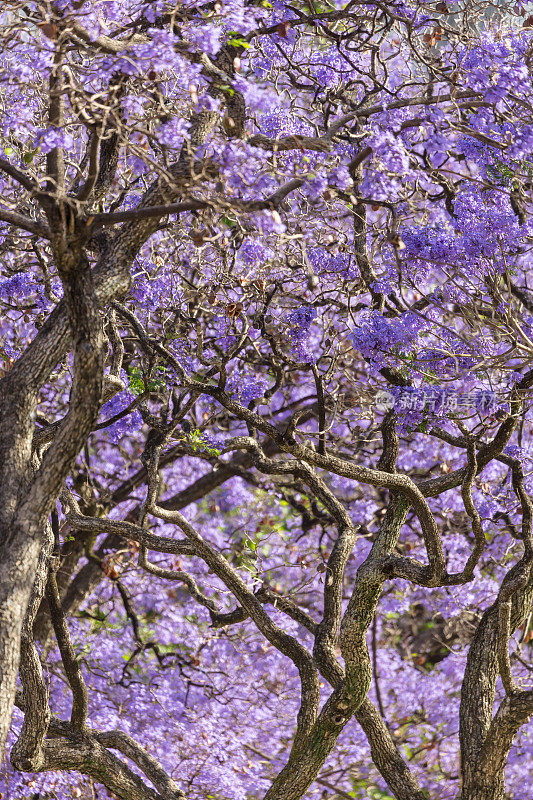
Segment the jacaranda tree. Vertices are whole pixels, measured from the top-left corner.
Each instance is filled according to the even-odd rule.
[[[122,800],[296,800],[306,798],[428,800],[531,800],[533,595],[533,416],[533,279],[528,275],[533,239],[533,19],[526,5],[472,0],[4,0],[0,12],[0,748],[5,753],[0,797],[16,800],[118,797]]]

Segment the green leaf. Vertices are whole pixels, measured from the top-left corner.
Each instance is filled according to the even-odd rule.
[[[236,47],[241,47],[245,49],[249,49],[251,47],[250,43],[241,37],[232,37],[227,39],[227,43]]]
[[[222,84],[218,86],[218,88],[226,93],[230,96],[232,96],[235,94],[235,90],[230,86],[226,84]]]
[[[128,369],[128,379],[129,387],[132,393],[136,396],[141,395],[145,390],[145,386],[142,375],[142,370],[138,367],[131,367],[131,365]]]
[[[221,222],[223,222],[226,226],[231,228],[235,227],[236,223],[236,221],[226,216],[222,216],[224,217],[221,217]]]
[[[146,390],[154,392],[159,390],[165,388],[166,384],[166,378],[169,371],[169,367],[160,366],[156,366],[151,376],[147,382]]]

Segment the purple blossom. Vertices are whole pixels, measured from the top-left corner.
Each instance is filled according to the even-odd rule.
[[[158,136],[160,143],[174,149],[181,149],[191,124],[179,117],[176,117],[159,127]]]
[[[34,146],[40,148],[41,152],[46,154],[56,148],[61,148],[71,151],[74,147],[74,139],[72,134],[61,128],[51,126],[37,133]]]
[[[10,300],[14,298],[18,298],[23,299],[35,291],[35,286],[30,276],[25,273],[19,273],[0,283],[0,299],[6,300]]]

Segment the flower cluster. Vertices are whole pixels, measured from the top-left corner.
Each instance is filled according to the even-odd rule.
[[[312,362],[315,360],[312,350],[310,331],[311,327],[317,316],[317,312],[315,308],[310,306],[303,306],[288,313],[286,319],[288,326],[287,332],[292,346],[292,353],[294,357],[301,361]]]
[[[352,333],[350,337],[354,348],[360,352],[363,356],[377,363],[382,363],[389,353],[393,352],[396,356],[410,353],[417,341],[421,329],[425,324],[416,314],[406,313],[395,318],[388,318],[378,312],[372,312],[361,317],[358,326]]]

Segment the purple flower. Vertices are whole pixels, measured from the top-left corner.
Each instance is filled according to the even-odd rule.
[[[247,406],[251,401],[263,397],[267,388],[268,382],[264,375],[251,373],[249,371],[236,369],[229,378],[227,385],[227,391],[238,399],[241,404]]]
[[[176,117],[164,124],[159,128],[158,135],[159,140],[162,144],[175,149],[180,149],[187,135],[190,125],[187,121],[179,117]]]
[[[35,147],[40,149],[42,153],[46,154],[56,148],[62,148],[70,152],[74,147],[74,137],[64,129],[55,126],[51,126],[39,132],[35,138]]]
[[[28,275],[24,273],[18,273],[0,284],[0,299],[9,300],[13,298],[23,298],[35,291],[35,287]]]
[[[190,26],[184,30],[185,37],[198,49],[210,55],[215,55],[219,52],[221,45],[220,39],[221,29],[216,27],[211,24],[207,24],[199,27]]]

